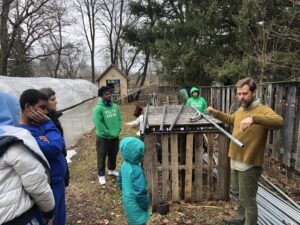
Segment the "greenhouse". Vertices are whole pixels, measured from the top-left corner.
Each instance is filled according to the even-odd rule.
[[[97,101],[97,93],[98,87],[90,82],[85,80],[58,79],[46,77],[12,77],[0,76],[0,91],[12,94],[18,99],[24,90],[31,89],[39,89],[47,87],[52,88],[56,93],[57,103],[57,109],[63,112],[63,114],[60,118],[65,134],[65,139],[67,147],[71,147],[73,145],[86,133],[93,129],[92,110]]]

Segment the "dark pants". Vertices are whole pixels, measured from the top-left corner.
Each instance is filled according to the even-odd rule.
[[[108,155],[108,164],[107,166],[109,170],[115,170],[116,166],[116,162],[119,146],[119,138],[113,139],[107,139],[97,136],[96,137],[96,141],[97,161],[98,174],[103,177],[105,174],[106,158]]]
[[[262,171],[262,167],[256,166],[244,171],[231,170],[231,183],[233,196],[237,199],[238,203],[237,216],[236,214],[237,219],[245,221],[243,225],[256,225],[258,218],[258,211],[257,207],[256,196],[258,188],[258,181],[261,175]]]

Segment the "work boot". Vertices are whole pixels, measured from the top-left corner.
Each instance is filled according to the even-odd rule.
[[[223,222],[228,225],[242,225],[244,224],[244,220],[240,220],[236,218],[231,218],[233,217],[229,218],[231,217],[227,217],[223,219]]]

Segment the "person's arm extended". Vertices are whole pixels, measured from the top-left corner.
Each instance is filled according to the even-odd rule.
[[[224,123],[229,124],[227,125],[232,125],[234,124],[235,114],[227,114],[217,110],[210,106],[206,108],[208,113],[213,115],[216,119],[218,119]]]
[[[106,136],[109,136],[110,135],[109,130],[105,127],[104,122],[103,116],[101,110],[101,108],[96,106],[96,108],[94,110],[93,121],[95,126],[97,130],[101,130]]]
[[[42,149],[43,153],[46,157],[47,158],[55,158],[60,154],[62,153],[63,148],[65,148],[65,144],[64,140],[59,131],[56,127],[51,120],[50,120],[40,126],[45,130],[45,135],[44,135],[48,140],[49,141],[45,141],[39,138],[36,139],[40,148]]]
[[[140,208],[146,211],[149,209],[150,204],[149,195],[147,189],[147,183],[143,170],[139,167],[137,165],[138,169],[134,170],[133,169],[132,180],[134,195],[135,199]]]

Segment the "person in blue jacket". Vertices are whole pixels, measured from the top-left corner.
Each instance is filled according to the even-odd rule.
[[[121,167],[119,171],[119,175],[118,184],[122,192],[122,200],[125,213],[126,216],[130,225],[141,225],[146,224],[150,218],[149,205],[150,207],[149,193],[148,195],[146,176],[145,178],[144,172],[140,165],[143,159],[144,149],[144,143],[140,140],[136,138],[132,137],[125,137],[121,142],[120,147],[123,160]]]
[[[65,147],[64,139],[50,118],[45,115],[48,113],[47,106],[48,97],[39,91],[34,89],[28,89],[23,92],[20,97],[21,115],[20,124],[19,126],[30,131],[32,135],[36,140],[39,146],[49,163],[51,168],[50,181],[51,189],[52,189],[55,201],[54,218],[54,225],[64,225],[66,222],[65,190],[64,178],[66,173],[67,165],[63,154],[63,150]],[[40,217],[40,224],[44,224],[43,223]]]

